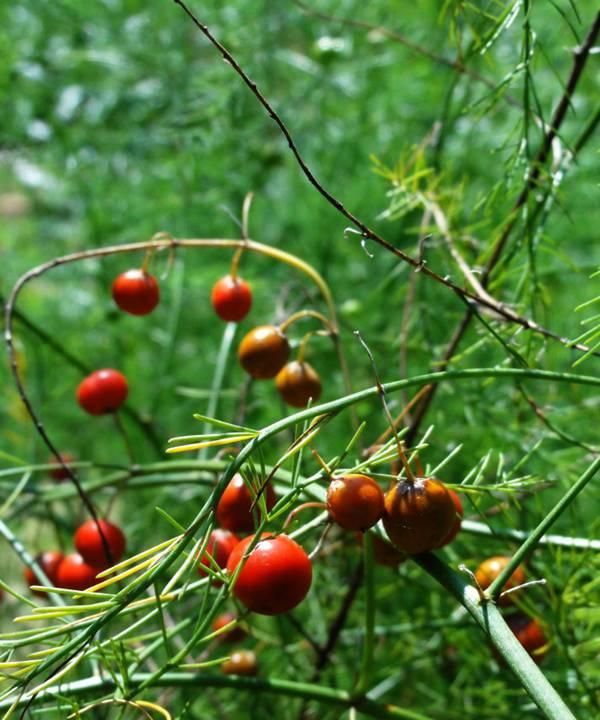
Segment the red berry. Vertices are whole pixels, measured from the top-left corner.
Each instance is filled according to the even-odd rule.
[[[115,412],[124,402],[128,393],[128,385],[125,376],[117,370],[111,369],[100,369],[87,376],[78,386],[76,395],[79,405],[91,415],[100,415]]]
[[[105,568],[118,562],[125,551],[126,540],[124,535],[119,527],[101,518],[97,524],[95,520],[91,519],[81,525],[77,530],[74,536],[74,543],[77,550],[84,560],[97,568]],[[110,552],[110,556],[107,554],[98,525],[101,529]]]
[[[65,480],[69,477],[68,473],[61,465],[56,465],[55,467],[49,470],[49,474],[52,479],[59,481]],[[59,454],[60,459],[65,465],[69,465],[77,459],[73,455],[67,452]],[[56,456],[51,456],[48,460],[48,464],[57,464],[59,461]]]
[[[462,523],[462,519],[464,515],[464,510],[459,496],[453,489],[447,488],[449,494],[454,504],[456,513],[454,524],[448,535],[444,539],[437,547],[440,548],[444,547],[452,542],[456,537],[461,528]]]
[[[47,551],[37,555],[35,559],[37,564],[39,565],[53,586],[57,586],[57,582],[58,568],[64,558],[63,552],[57,551]],[[24,571],[24,577],[28,586],[35,585],[42,585],[31,568],[26,567]],[[38,596],[46,597],[46,593],[41,591],[32,591]]]
[[[296,361],[289,362],[280,370],[275,379],[277,389],[284,401],[290,406],[301,408],[306,407],[311,397],[313,404],[321,397],[322,387],[319,376],[309,363]]]
[[[384,509],[384,494],[377,482],[367,475],[357,474],[348,474],[348,475],[332,479],[327,494],[327,508],[333,521],[346,530],[365,530],[376,524],[382,516]]]
[[[246,631],[238,624],[237,624],[228,630],[218,635],[217,639],[222,642],[241,642],[246,636]],[[216,632],[229,625],[234,621],[237,620],[237,616],[229,612],[225,612],[216,617],[211,626],[212,631]]]
[[[538,665],[543,660],[548,650],[548,641],[542,628],[538,622],[521,613],[517,613],[508,617],[506,621],[511,630],[524,648]]]
[[[310,559],[300,545],[285,535],[274,536],[264,533],[245,561],[241,570],[237,576],[233,590],[234,595],[251,611],[266,615],[276,615],[288,612],[298,605],[306,596],[310,588],[312,580],[312,567]],[[227,566],[228,572],[233,574],[255,536],[250,536],[240,541],[231,553]]]
[[[244,370],[256,379],[269,379],[275,377],[288,360],[290,348],[287,338],[278,327],[270,325],[256,327],[247,334],[240,343],[238,350],[238,358]]]
[[[509,556],[493,556],[482,562],[477,569],[475,575],[477,581],[482,590],[487,589],[491,584],[495,580],[511,559]],[[522,564],[517,567],[504,586],[503,590],[510,589],[523,584],[526,580],[526,574]],[[516,593],[511,593],[498,599],[498,604],[504,606],[510,605],[512,602]]]
[[[219,525],[234,533],[250,533],[256,528],[255,518],[259,517],[259,502],[252,513],[251,508],[255,495],[251,493],[241,475],[237,473],[233,477],[225,489],[216,507],[216,518]],[[267,510],[270,511],[274,506],[277,499],[270,482],[263,492],[265,497]]]
[[[228,530],[217,528],[211,532],[205,551],[200,560],[198,571],[201,576],[207,575],[205,568],[208,567],[214,569],[213,559],[219,568],[225,568],[230,554],[239,541],[238,537]]]
[[[112,285],[112,296],[119,308],[130,314],[138,316],[149,314],[158,304],[160,295],[159,286],[154,276],[140,269],[131,269],[117,276]]]
[[[230,675],[255,676],[258,672],[258,664],[256,654],[252,651],[243,649],[233,652],[229,658],[222,663],[221,668],[223,673]]]
[[[250,310],[252,305],[252,295],[250,287],[247,282],[239,277],[234,277],[230,275],[226,275],[215,283],[212,290],[211,299],[213,307],[219,317],[225,321],[232,322],[239,322],[244,319]]]
[[[454,525],[456,518],[456,509],[449,493],[444,484],[433,478],[416,478],[413,482],[406,480],[399,482],[385,494],[385,510],[382,521],[388,536],[397,549],[410,554],[416,554],[434,549],[447,537]]]
[[[94,585],[97,581],[96,576],[100,569],[90,566],[79,554],[75,553],[66,556],[59,565],[57,571],[56,583],[57,587],[78,590],[84,590]]]

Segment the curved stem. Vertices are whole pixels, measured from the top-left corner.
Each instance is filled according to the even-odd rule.
[[[299,344],[298,350],[297,354],[296,359],[298,363],[304,363],[304,358],[308,344],[311,338],[315,333],[315,331],[310,331],[304,335]]]
[[[285,320],[280,326],[281,331],[285,333],[286,331],[291,325],[299,320],[309,317],[317,319],[322,323],[327,330],[334,334],[335,330],[328,319],[323,314],[313,310],[308,310],[304,309],[294,313]]]

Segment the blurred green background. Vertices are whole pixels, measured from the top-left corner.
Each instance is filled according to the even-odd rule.
[[[352,333],[358,329],[371,349],[383,381],[433,370],[466,307],[448,290],[413,272],[382,248],[345,231],[350,224],[308,184],[275,125],[241,81],[173,2],[128,0],[16,2],[0,6],[0,290],[4,300],[22,273],[55,257],[96,247],[148,240],[158,230],[189,238],[237,238],[243,196],[254,191],[249,236],[303,257],[323,275],[333,291],[354,390],[375,383],[369,360]],[[420,234],[427,265],[461,285],[465,282],[431,219],[423,228],[422,196],[434,199],[446,213],[457,248],[473,268],[481,268],[520,191],[544,133],[536,117],[548,122],[572,67],[574,48],[582,42],[596,11],[594,2],[531,2],[528,58],[523,8],[519,3],[325,0],[309,4],[315,15],[292,1],[196,2],[191,6],[248,73],[281,116],[316,177],[343,204],[397,247],[416,256]],[[162,290],[161,306],[148,318],[127,317],[112,304],[109,285],[119,272],[142,263],[142,254],[67,264],[33,281],[19,298],[18,309],[88,367],[119,367],[130,379],[130,406],[154,424],[157,448],[128,417],[122,418],[138,464],[160,460],[168,437],[200,431],[192,413],[205,411],[225,327],[210,308],[210,287],[229,267],[230,251],[184,250],[169,265],[165,252],[153,259]],[[532,528],[590,461],[584,443],[597,443],[598,400],[592,388],[531,382],[526,389],[566,438],[538,420],[515,383],[493,381],[444,385],[421,427],[434,426],[421,460],[433,468],[460,444],[462,448],[444,468],[444,480],[457,484],[490,452],[485,478],[490,484],[518,477],[548,483],[547,491],[507,505],[499,521],[507,527]],[[576,339],[595,308],[575,309],[597,295],[599,205],[597,135],[590,138],[564,178],[548,215],[531,222],[520,215],[507,247],[508,261],[489,286],[493,295],[562,336]],[[126,447],[111,418],[88,418],[76,405],[73,392],[83,375],[17,319],[15,333],[27,388],[52,440],[94,465],[84,477],[102,477],[105,465],[128,465]],[[448,639],[410,634],[408,644],[431,643],[400,675],[397,686],[425,671],[428,678],[403,691],[405,703],[444,709],[449,693],[470,698],[459,717],[509,717],[511,689],[497,679],[486,687],[487,710],[469,714],[480,702],[477,678],[488,677],[476,651],[482,639],[458,629],[449,639],[467,661],[457,687],[446,677],[440,649]],[[474,321],[452,366],[481,367],[516,364],[506,344],[532,367],[571,372],[577,353],[488,316],[496,334]],[[301,307],[323,308],[313,286],[288,267],[247,252],[240,271],[253,287],[254,308],[237,332],[238,339],[254,325],[277,321]],[[181,524],[190,521],[206,489],[165,486],[123,495],[119,510],[127,520],[132,552],[168,536],[171,527],[156,518],[155,505],[165,506]],[[556,583],[547,596],[538,588],[531,593],[565,637],[581,631],[587,642],[597,615],[584,614],[592,599],[561,594],[582,560],[547,551],[538,563],[539,576],[554,568]],[[46,462],[48,453],[23,411],[5,362],[0,369],[0,468]],[[598,54],[590,57],[553,150],[555,171],[598,109]],[[403,586],[411,623],[446,616],[452,604],[413,566],[400,571],[418,586]],[[557,652],[552,680],[578,700],[600,677],[587,663],[598,654],[596,645],[578,657],[578,672]],[[322,376],[325,401],[345,394],[336,354],[327,338],[313,338],[306,357]],[[254,383],[247,396],[245,423],[260,428],[288,412],[270,383]],[[598,537],[597,488],[559,522],[561,532]],[[237,417],[244,375],[231,355],[217,414],[228,421]],[[11,523],[39,514],[43,521],[22,525],[33,553],[53,534],[44,504],[23,507]],[[351,436],[347,413],[319,435],[318,448],[325,458],[340,453]],[[379,401],[357,405],[358,416],[367,423],[365,446],[388,426]],[[82,512],[77,502],[53,505],[63,544]],[[464,537],[449,557],[476,566],[484,540]],[[381,600],[382,613],[398,623],[397,588],[386,575]],[[381,655],[379,672],[413,654],[400,641]],[[508,494],[481,493],[467,513],[494,505]],[[317,569],[334,587],[349,571],[344,567]],[[20,572],[6,551],[0,567],[8,582]],[[529,210],[557,177],[543,172]],[[388,398],[392,414],[398,414],[407,398],[397,394]],[[566,619],[570,601],[580,614],[576,632]],[[296,343],[315,323],[306,320],[291,332]],[[290,438],[268,447],[267,460],[273,462]],[[595,375],[597,358],[588,358],[577,369]],[[521,717],[538,716],[518,693]],[[596,717],[597,698],[581,710],[581,717]],[[36,473],[31,487],[48,487],[44,473]],[[339,665],[330,680],[343,682],[348,672]],[[403,42],[376,29],[377,25],[402,34]],[[328,602],[311,609],[313,623]],[[468,67],[468,74],[450,66],[457,61]],[[270,715],[290,718],[284,706]],[[1,485],[6,497],[14,480]]]

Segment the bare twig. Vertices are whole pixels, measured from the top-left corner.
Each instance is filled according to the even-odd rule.
[[[587,352],[587,348],[578,344],[574,345],[570,340],[544,328],[533,321],[518,315],[507,309],[500,303],[486,299],[468,291],[430,269],[424,261],[417,260],[393,245],[368,226],[350,211],[330,192],[318,181],[301,154],[289,130],[280,116],[258,88],[257,84],[246,73],[229,50],[217,40],[208,27],[200,21],[182,0],[173,0],[185,12],[195,25],[215,48],[220,52],[224,59],[240,77],[279,128],[302,171],[309,182],[336,210],[350,221],[359,231],[362,241],[370,239],[396,256],[419,272],[449,289],[460,298],[483,305],[527,329],[539,333],[571,348]]]

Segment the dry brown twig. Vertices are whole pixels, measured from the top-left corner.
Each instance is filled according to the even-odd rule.
[[[486,299],[464,289],[429,268],[425,261],[419,261],[391,244],[367,225],[349,210],[329,191],[319,182],[301,154],[289,130],[280,116],[258,88],[257,84],[247,74],[228,49],[220,43],[207,26],[200,21],[183,0],[172,0],[180,7],[207,39],[221,54],[223,58],[239,76],[278,127],[285,138],[292,153],[308,181],[333,207],[356,227],[363,241],[369,239],[387,250],[419,272],[449,289],[461,299],[487,307],[526,329],[540,333],[571,348],[585,352],[589,349],[580,344],[573,344],[570,340],[551,331],[526,318],[504,309],[501,303]]]

